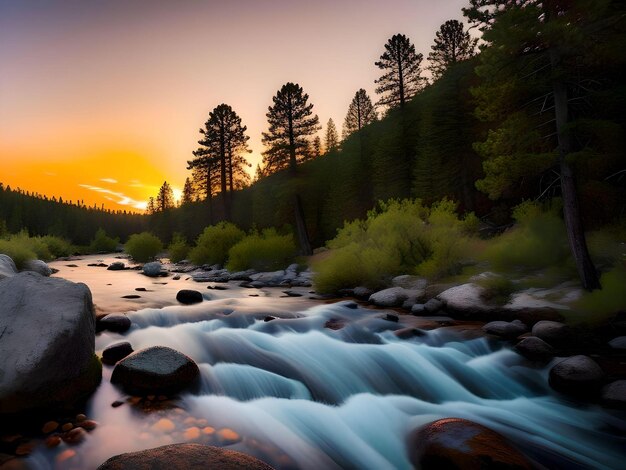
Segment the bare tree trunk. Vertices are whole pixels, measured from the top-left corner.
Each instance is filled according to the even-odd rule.
[[[294,213],[295,217],[297,234],[301,252],[302,255],[307,256],[312,255],[312,250],[308,235],[305,219],[300,196],[296,193],[294,196]]]
[[[560,178],[563,203],[563,211],[566,229],[569,243],[583,287],[589,291],[601,288],[597,272],[590,257],[583,228],[576,188],[575,176],[572,168],[566,157],[572,151],[570,130],[568,129],[569,113],[566,85],[559,75],[558,67],[560,63],[560,55],[556,49],[552,48],[550,52],[552,71],[554,75],[553,86],[555,109],[556,126],[558,138],[559,151]]]

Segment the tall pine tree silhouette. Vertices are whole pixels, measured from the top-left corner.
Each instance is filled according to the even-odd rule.
[[[273,105],[269,107],[267,115],[269,126],[268,131],[263,133],[263,142],[266,147],[263,157],[264,169],[265,174],[288,168],[292,179],[296,179],[298,172],[297,167],[299,163],[311,157],[309,137],[315,134],[319,129],[319,119],[312,111],[314,105],[308,102],[309,97],[298,84],[286,83],[273,98]],[[312,251],[299,192],[296,188],[292,194],[293,200],[294,219],[301,252],[305,255],[311,255]]]
[[[471,37],[468,31],[464,31],[464,27],[463,23],[456,20],[447,20],[436,33],[434,43],[431,47],[432,51],[428,54],[429,68],[434,79],[438,79],[445,71],[448,67],[458,62],[471,58],[475,53],[476,46],[478,39]]]

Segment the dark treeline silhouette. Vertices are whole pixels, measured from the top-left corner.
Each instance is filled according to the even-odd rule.
[[[13,189],[0,183],[0,225],[5,226],[10,233],[16,233],[26,229],[30,235],[55,235],[65,238],[78,245],[88,245],[99,228],[104,228],[108,235],[126,240],[130,234],[141,232],[148,226],[148,216],[124,211],[116,211],[106,210],[101,207],[88,207],[81,202],[64,201],[60,198],[40,196],[25,192],[18,189]]]

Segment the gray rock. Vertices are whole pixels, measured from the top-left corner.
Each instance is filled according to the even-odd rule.
[[[412,290],[424,290],[428,283],[426,279],[417,276],[407,275],[401,275],[393,278],[392,281],[392,286],[397,287],[401,287],[405,289]]]
[[[415,299],[418,294],[416,291],[410,290],[400,287],[393,287],[376,292],[369,297],[369,302],[370,302],[379,307],[391,308],[392,307],[399,307],[410,298]]]
[[[412,306],[411,310],[411,314],[418,316],[424,315],[428,315],[428,313],[425,309],[425,308],[424,304],[417,303]]]
[[[554,321],[542,320],[535,324],[532,329],[532,335],[538,337],[554,347],[565,347],[571,344],[574,340],[571,328],[563,323]]]
[[[482,328],[486,333],[508,339],[513,339],[527,332],[528,330],[527,326],[519,320],[515,320],[511,322],[501,321],[495,321],[485,324]]]
[[[587,356],[581,355],[577,355],[565,359],[553,366],[549,374],[549,382],[552,388],[565,394],[576,396],[592,396],[598,392],[601,384],[605,377],[604,373],[600,367],[594,360]]]
[[[0,413],[12,413],[41,408],[51,409],[58,405],[72,403],[90,394],[101,380],[101,365],[95,354],[95,318],[91,294],[86,285],[73,283],[59,278],[48,278],[34,272],[24,272],[5,279],[0,284],[0,386]]]
[[[480,313],[492,310],[492,307],[485,304],[482,298],[483,288],[477,284],[469,283],[450,288],[439,294],[437,298],[443,302],[448,310],[467,313]]]
[[[156,394],[162,394],[167,395],[174,394],[191,386],[197,379],[199,375],[199,369],[195,362],[187,356],[168,347],[157,346],[141,350],[130,355],[116,364],[111,379],[112,383],[121,385],[128,393],[141,395]]]
[[[36,272],[46,277],[50,276],[52,273],[52,271],[48,264],[41,260],[27,260],[24,264],[22,271],[29,271]]]
[[[601,394],[601,401],[604,406],[612,408],[622,409],[626,409],[626,380],[617,380],[603,387]]]
[[[98,467],[98,470],[139,470],[143,469],[162,470],[184,469],[189,470],[204,470],[209,469],[232,470],[246,469],[251,470],[274,470],[270,466],[255,458],[243,453],[218,447],[207,446],[198,444],[172,444],[156,448],[123,454],[112,457]]]
[[[143,267],[143,272],[146,276],[153,277],[158,277],[161,275],[162,269],[162,264],[159,262],[149,262],[151,263],[146,263]]]
[[[278,271],[257,273],[249,276],[254,281],[263,283],[268,286],[276,286],[280,284],[284,279],[285,273],[281,270]]]
[[[130,328],[131,324],[131,320],[127,316],[123,314],[110,314],[98,319],[96,323],[96,331],[98,332],[107,330],[113,332],[122,333],[126,331]]]
[[[436,312],[440,310],[443,306],[443,302],[436,298],[433,298],[429,300],[424,304],[424,309],[431,314]]]
[[[249,277],[257,272],[254,270],[250,269],[250,270],[236,272],[229,275],[229,280],[236,281],[249,281],[253,280]]]
[[[4,254],[0,254],[0,280],[7,277],[11,277],[17,274],[17,269],[14,262],[8,255]]]
[[[550,345],[538,337],[530,336],[522,340],[515,346],[515,350],[520,354],[528,359],[535,361],[540,361],[549,359],[555,356],[555,351]]]
[[[357,287],[353,289],[353,294],[355,298],[362,300],[367,300],[372,295],[373,291],[370,289],[366,287],[362,286]]]
[[[626,336],[621,336],[619,337],[613,338],[613,339],[609,341],[609,346],[614,349],[625,350],[626,350]]]
[[[125,269],[125,265],[124,263],[120,261],[118,261],[111,263],[107,268],[107,270],[116,271]]]

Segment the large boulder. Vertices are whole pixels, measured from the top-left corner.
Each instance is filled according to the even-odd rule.
[[[392,281],[392,285],[395,287],[401,287],[405,289],[412,290],[421,290],[425,289],[428,283],[426,279],[421,277],[409,275],[401,275],[393,278]]]
[[[91,294],[87,286],[58,278],[46,278],[35,272],[23,272],[3,280],[0,284],[0,413],[15,413],[70,404],[90,394],[101,380],[101,365],[95,354],[95,317]]]
[[[177,469],[198,470],[212,469],[229,470],[238,470],[242,469],[253,470],[272,470],[272,467],[253,457],[239,452],[216,447],[194,444],[174,444],[131,453],[122,454],[112,457],[98,467],[98,470],[168,470]]]
[[[0,254],[0,280],[7,277],[11,277],[17,274],[17,269],[15,264],[9,256],[5,254]]]
[[[595,395],[599,390],[605,377],[604,372],[594,360],[587,356],[581,355],[577,355],[565,359],[553,366],[549,374],[549,382],[552,388],[562,393],[574,396],[580,396],[585,397]]]
[[[480,314],[493,310],[493,308],[485,303],[482,297],[484,290],[481,286],[473,283],[468,283],[449,288],[438,295],[437,297],[445,306],[446,310],[455,313],[467,315]]]
[[[506,469],[529,469],[534,468],[524,455],[517,450],[501,435],[486,427],[471,421],[459,418],[448,418],[432,422],[414,431],[409,437],[409,453],[411,461],[414,466],[425,470],[433,469],[483,469],[487,470]]]
[[[24,264],[22,271],[29,271],[36,272],[42,275],[47,277],[52,274],[52,269],[48,265],[48,264],[41,260],[36,259],[34,260],[27,260]]]
[[[402,306],[405,301],[412,299],[414,303],[415,300],[420,293],[420,291],[409,290],[402,287],[394,287],[382,290],[370,295],[369,302],[379,307],[387,308],[398,307]]]
[[[111,379],[112,383],[121,385],[128,393],[142,395],[171,395],[186,389],[196,381],[199,375],[199,369],[196,363],[189,357],[171,348],[160,346],[155,346],[135,352],[118,362],[113,372]]]

